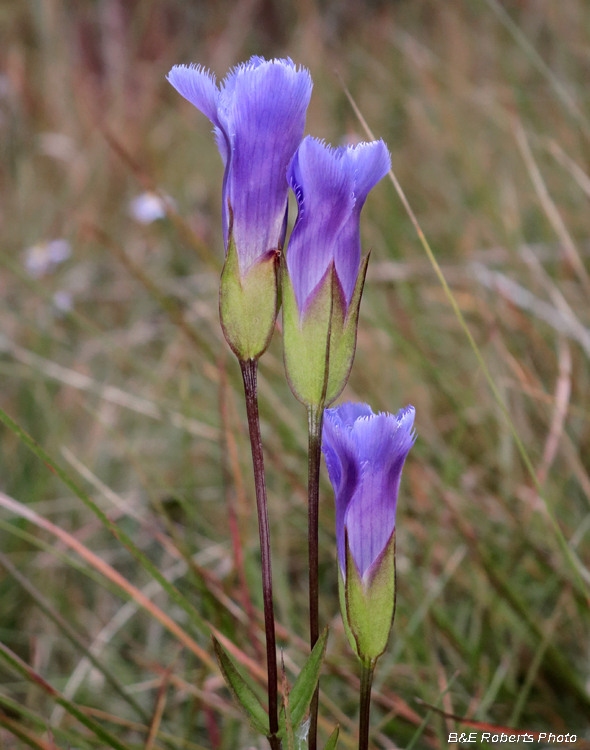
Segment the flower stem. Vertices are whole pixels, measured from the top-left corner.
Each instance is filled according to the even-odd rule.
[[[280,750],[282,744],[276,735],[279,729],[278,720],[277,665],[274,612],[273,607],[270,540],[263,455],[257,396],[257,359],[240,360],[243,379],[253,462],[258,516],[261,558],[265,628],[266,636],[268,687],[269,721],[270,734],[269,740],[272,750]]]
[[[308,406],[308,413],[308,542],[309,566],[309,599],[310,621],[310,644],[312,649],[319,636],[319,612],[318,549],[319,545],[318,534],[319,512],[319,483],[321,460],[321,441],[324,412],[324,406]],[[309,750],[317,750],[317,733],[319,694],[319,681],[311,703],[309,739]]]
[[[369,729],[371,689],[376,660],[361,661],[360,709],[359,730],[359,750],[368,750],[369,746]]]

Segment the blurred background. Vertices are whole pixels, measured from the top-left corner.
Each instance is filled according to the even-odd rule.
[[[70,480],[68,487],[7,423],[0,427],[0,638],[8,649],[0,662],[0,747],[115,747],[95,727],[114,735],[123,748],[242,749],[267,746],[239,716],[214,666],[209,633],[212,626],[237,645],[236,657],[261,697],[263,632],[257,525],[240,375],[218,323],[217,290],[223,255],[220,203],[222,168],[208,121],[164,80],[173,63],[201,63],[220,76],[252,54],[289,57],[309,68],[315,83],[306,130],[336,145],[367,138],[342,88],[345,82],[375,136],[388,142],[394,169],[448,281],[543,490],[534,487],[516,440],[390,181],[385,178],[369,197],[362,219],[363,246],[373,251],[362,305],[356,359],[343,399],[368,401],[376,411],[416,407],[418,440],[406,464],[398,506],[397,539],[398,571],[397,613],[389,648],[379,663],[374,688],[372,745],[376,748],[445,748],[449,732],[508,727],[576,734],[580,747],[590,740],[588,585],[590,581],[590,296],[588,203],[590,196],[590,8],[584,0],[323,0],[200,0],[3,0],[0,9],[0,407],[58,463]],[[306,416],[285,383],[279,330],[260,366],[260,405],[267,464],[276,613],[289,682],[304,661],[307,635]],[[340,748],[356,748],[358,666],[344,635],[338,609],[333,497],[324,470],[320,514],[321,622],[332,624],[321,701],[320,746],[340,723]],[[73,481],[146,555],[139,562],[74,492]],[[176,602],[152,579],[146,560],[163,572],[181,592]],[[59,705],[39,676],[74,703],[91,728]],[[195,644],[169,631],[162,612]]]

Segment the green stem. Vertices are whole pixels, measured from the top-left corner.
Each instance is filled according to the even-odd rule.
[[[258,361],[254,359],[240,360],[244,386],[254,472],[258,516],[261,558],[264,612],[266,639],[268,685],[269,721],[270,734],[269,739],[272,750],[280,750],[281,744],[277,734],[279,729],[278,718],[277,665],[275,627],[273,603],[270,540],[263,455],[257,396],[257,373]]]
[[[324,406],[308,406],[308,413],[308,543],[309,565],[309,600],[310,622],[310,644],[312,649],[319,636],[319,580],[318,571],[319,549],[318,527],[319,523],[319,484],[321,460],[321,441],[324,410]],[[309,750],[317,750],[317,732],[319,697],[319,681],[311,703],[309,741]]]
[[[371,690],[375,665],[375,661],[362,661],[361,667],[360,704],[359,735],[359,750],[368,750],[369,746],[369,728],[370,712]]]

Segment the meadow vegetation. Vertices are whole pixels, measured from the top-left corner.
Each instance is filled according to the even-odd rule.
[[[397,510],[397,612],[390,644],[376,672],[372,719],[374,748],[446,748],[448,733],[485,725],[590,736],[590,616],[590,283],[588,207],[590,196],[590,10],[585,0],[410,0],[182,2],[178,0],[5,0],[0,6],[0,408],[0,625],[0,747],[241,749],[265,746],[236,711],[214,661],[211,632],[226,638],[254,689],[264,697],[260,564],[251,462],[239,369],[220,332],[217,296],[223,253],[220,198],[223,170],[208,121],[173,90],[164,77],[175,63],[201,62],[219,76],[251,55],[288,56],[309,68],[315,84],[305,130],[336,144],[368,138],[343,89],[345,83],[372,132],[389,144],[394,171],[434,253],[496,389],[495,395],[392,182],[385,178],[369,197],[361,223],[363,246],[372,253],[361,311],[355,364],[342,400],[364,400],[380,411],[415,405],[418,439],[406,463]],[[280,325],[260,365],[260,404],[266,460],[278,637],[291,683],[307,652],[306,414],[285,383]],[[339,615],[333,497],[324,469],[320,505],[320,617],[331,627],[320,701],[320,746],[338,722],[341,749],[355,748],[359,678]],[[167,216],[141,224],[129,203],[146,192]]]

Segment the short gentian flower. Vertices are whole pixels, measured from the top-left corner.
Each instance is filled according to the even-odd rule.
[[[277,311],[277,262],[285,239],[288,198],[288,185],[285,178],[286,169],[302,139],[307,108],[311,94],[312,83],[308,70],[297,68],[291,60],[267,60],[253,56],[249,61],[234,68],[218,87],[212,74],[199,66],[174,66],[168,76],[169,82],[213,122],[217,144],[225,167],[222,193],[223,231],[226,250],[226,258],[220,293],[220,307],[223,329],[229,344],[240,359],[256,359],[266,348],[271,338]]]
[[[367,404],[347,403],[336,408],[326,410],[323,434],[323,450],[330,478],[335,494],[337,543],[342,616],[351,645],[363,661],[374,661],[385,650],[395,611],[395,522],[397,499],[403,465],[415,438],[413,427],[415,411],[411,405],[394,415],[383,413],[375,415]]]
[[[335,400],[346,384],[354,356],[359,307],[369,255],[361,260],[360,227],[360,214],[369,192],[390,168],[390,155],[383,140],[334,149],[309,136],[302,142],[289,166],[287,177],[297,199],[299,212],[289,243],[286,262],[283,267],[285,365],[293,392],[306,406],[328,404]]]

